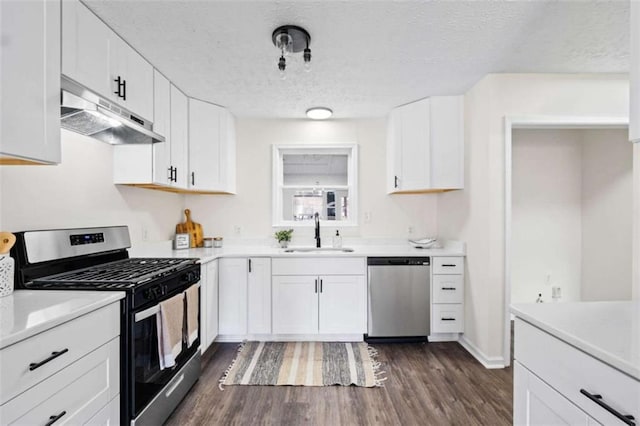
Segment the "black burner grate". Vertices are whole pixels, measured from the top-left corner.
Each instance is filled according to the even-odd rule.
[[[156,258],[132,258],[99,265],[36,279],[34,283],[47,287],[54,285],[60,285],[71,286],[81,284],[104,284],[114,288],[138,284],[160,277],[194,263],[194,259]]]

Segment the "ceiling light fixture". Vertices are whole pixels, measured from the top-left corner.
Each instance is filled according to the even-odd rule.
[[[316,120],[322,120],[327,119],[331,117],[333,113],[331,109],[324,107],[315,107],[307,110],[306,113],[307,117]]]
[[[303,52],[304,66],[306,72],[310,71],[311,51],[309,47],[311,38],[308,32],[304,29],[300,27],[292,25],[285,25],[275,29],[272,34],[272,39],[273,43],[280,51],[281,56],[278,61],[278,68],[280,71],[280,76],[283,81],[286,77],[286,57],[293,53]]]

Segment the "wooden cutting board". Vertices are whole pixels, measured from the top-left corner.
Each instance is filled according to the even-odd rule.
[[[16,237],[11,233],[7,232],[0,232],[0,255],[3,255],[9,253],[10,249],[12,248],[16,241]]]
[[[189,209],[185,209],[186,222],[176,225],[176,233],[188,233],[190,236],[190,245],[192,248],[199,247],[203,247],[203,235],[202,226],[198,223],[193,222],[191,219],[191,213]]]

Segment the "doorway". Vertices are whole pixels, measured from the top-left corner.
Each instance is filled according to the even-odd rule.
[[[540,296],[545,301],[606,300],[607,292],[598,293],[602,287],[593,271],[601,271],[603,247],[620,237],[615,233],[622,227],[628,234],[622,237],[631,241],[632,202],[632,145],[623,138],[628,127],[626,118],[556,117],[508,117],[505,121],[505,293],[504,360],[510,365],[511,339],[510,303],[533,302]],[[623,257],[615,261],[625,265],[621,271],[629,288],[615,290],[609,300],[627,292],[631,296],[631,242]],[[627,223],[609,218],[613,212],[605,206],[613,200],[617,203],[628,204],[625,214],[629,216]],[[610,197],[611,186],[622,186],[621,193],[627,190],[626,197]],[[606,141],[623,143],[610,153]],[[618,168],[627,169],[620,185]],[[582,280],[586,275],[595,277],[588,282]],[[603,166],[608,160],[613,162],[609,169]],[[623,159],[625,150],[628,150],[628,162]]]

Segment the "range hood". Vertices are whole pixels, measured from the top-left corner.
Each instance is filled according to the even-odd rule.
[[[164,137],[154,132],[152,123],[111,102],[96,94],[90,90],[63,76],[61,82],[61,127],[74,132],[89,136],[110,144],[148,144],[166,141]]]

